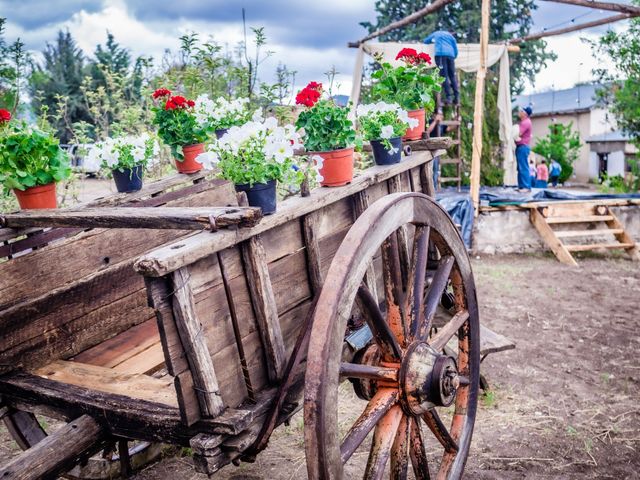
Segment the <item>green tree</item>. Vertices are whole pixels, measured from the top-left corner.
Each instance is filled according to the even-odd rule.
[[[562,168],[559,180],[562,184],[570,178],[573,172],[573,165],[578,158],[580,149],[582,145],[578,131],[573,131],[573,122],[566,125],[558,123],[548,125],[549,132],[546,137],[539,138],[532,150],[546,159],[548,163],[554,160],[558,162]]]
[[[0,17],[0,108],[10,110],[14,115],[18,110],[21,95],[26,86],[23,85],[26,76],[25,71],[31,61],[29,54],[24,50],[24,44],[19,38],[12,43],[8,44],[4,38],[4,34],[6,19]]]
[[[43,52],[44,61],[33,68],[29,80],[33,106],[36,111],[43,111],[48,113],[51,123],[62,143],[68,143],[73,137],[73,125],[78,122],[90,122],[91,119],[80,87],[87,72],[84,55],[69,32],[59,31],[55,44],[48,44]]]
[[[629,21],[629,29],[618,32],[611,30],[591,44],[596,56],[607,56],[616,68],[600,68],[593,71],[605,86],[598,92],[601,99],[614,115],[620,128],[627,133],[640,148],[640,18],[634,18]],[[640,6],[640,1],[636,0],[635,4]]]
[[[394,30],[380,37],[381,41],[421,41],[435,30],[454,30],[459,43],[478,43],[481,12],[479,0],[456,0],[436,12],[402,28]],[[533,0],[493,0],[491,4],[490,23],[490,43],[501,43],[508,39],[526,36],[529,32],[533,23],[531,12],[537,8]],[[532,81],[548,60],[556,59],[554,54],[546,51],[546,42],[540,40],[522,43],[520,52],[512,57],[511,72],[511,89],[514,94],[521,93],[527,79]],[[372,32],[404,17],[424,7],[425,2],[421,0],[376,0],[375,9],[378,15],[375,22],[361,22],[363,26]]]

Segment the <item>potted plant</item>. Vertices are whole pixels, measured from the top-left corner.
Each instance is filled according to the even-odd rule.
[[[102,142],[97,143],[90,151],[88,156],[95,158],[100,162],[102,167],[111,170],[118,192],[128,192],[137,191],[142,188],[144,168],[159,154],[157,142],[146,133],[137,137],[129,136],[114,138],[108,138]]]
[[[240,98],[229,101],[222,96],[212,101],[206,93],[197,97],[195,103],[195,114],[197,122],[202,125],[206,125],[209,131],[215,132],[217,138],[219,138],[227,132],[229,128],[236,126],[240,126],[252,119],[252,113],[249,107],[249,98]]]
[[[358,122],[364,139],[370,141],[375,162],[379,165],[386,165],[401,162],[402,138],[408,128],[415,128],[419,123],[417,119],[409,117],[406,111],[397,104],[393,103],[377,102],[379,103],[358,106],[357,111]]]
[[[403,64],[396,67],[387,62],[383,62],[380,55],[376,59],[380,64],[380,68],[373,73],[372,78],[376,81],[372,86],[371,94],[374,99],[397,104],[402,108],[408,111],[409,116],[418,120],[418,125],[407,130],[404,139],[411,140],[417,140],[421,138],[425,128],[426,115],[433,111],[435,104],[435,94],[441,90],[441,78],[437,68],[431,68],[431,57],[425,53],[418,53],[414,48],[404,48],[396,55],[396,60],[400,60]]]
[[[204,142],[207,137],[207,125],[199,124],[194,111],[195,102],[179,95],[172,96],[171,91],[162,88],[156,90],[153,94],[155,105],[153,109],[155,114],[153,121],[158,127],[158,136],[170,147],[175,159],[176,167],[180,173],[195,173],[204,167],[194,159],[200,154],[204,152]]]
[[[209,168],[218,167],[220,176],[233,182],[237,191],[245,191],[250,205],[261,207],[263,214],[268,215],[276,211],[276,185],[278,181],[290,184],[300,184],[303,178],[303,172],[294,165],[294,150],[300,147],[300,138],[292,124],[280,128],[275,118],[268,118],[263,121],[250,121],[241,126],[232,126],[225,135],[210,144],[206,153],[200,155],[197,160]]]
[[[0,111],[0,179],[6,191],[13,190],[22,209],[57,208],[56,189],[56,182],[64,180],[71,175],[71,168],[67,154],[59,146],[59,142],[51,134],[29,126],[23,122],[16,124],[9,124],[10,114],[6,111]]]
[[[306,107],[299,115],[295,126],[304,130],[304,146],[307,151],[322,158],[322,167],[318,170],[323,180],[319,183],[324,186],[340,186],[348,184],[353,179],[353,158],[354,150],[353,146],[356,140],[356,133],[353,126],[353,122],[348,118],[348,109],[337,106],[331,99],[322,99],[322,84],[315,82],[311,82],[296,95],[296,104]]]

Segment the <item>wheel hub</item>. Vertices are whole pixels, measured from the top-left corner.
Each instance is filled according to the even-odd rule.
[[[400,372],[400,384],[403,400],[403,408],[413,415],[420,415],[437,406],[448,406],[452,404],[455,398],[456,392],[460,384],[456,363],[453,357],[440,354],[424,342],[414,342],[408,348],[403,360]]]

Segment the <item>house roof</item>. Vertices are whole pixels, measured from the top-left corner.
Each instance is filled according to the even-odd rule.
[[[629,140],[628,135],[618,129],[617,131],[614,131],[605,133],[592,136],[585,141],[589,143],[600,142],[625,142]]]
[[[602,86],[595,84],[582,84],[569,89],[544,92],[540,93],[517,96],[513,103],[513,107],[524,107],[530,105],[533,110],[532,117],[564,113],[572,113],[592,110],[596,103],[596,90]]]

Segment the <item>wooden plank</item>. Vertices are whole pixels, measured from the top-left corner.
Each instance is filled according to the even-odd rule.
[[[590,236],[613,235],[617,235],[625,231],[624,229],[616,228],[612,228],[610,229],[601,229],[579,230],[570,230],[554,231],[557,238],[568,238]]]
[[[541,236],[546,244],[553,252],[560,262],[568,265],[577,266],[577,263],[569,251],[557,237],[540,212],[536,209],[530,209],[530,220]]]
[[[306,248],[307,270],[312,291],[315,296],[319,294],[323,284],[322,268],[319,247],[318,238],[316,229],[317,217],[317,213],[311,213],[302,217],[302,226],[305,249]]]
[[[481,355],[484,356],[493,353],[514,349],[516,348],[516,344],[504,336],[491,330],[480,323],[480,347]]]
[[[132,398],[154,402],[177,407],[177,401],[171,379],[160,380],[143,374],[126,374],[118,372],[112,369],[74,362],[58,360],[34,371],[33,373],[44,378],[93,390],[125,396]]]
[[[280,379],[286,365],[285,350],[276,307],[276,303],[267,263],[265,251],[259,236],[255,236],[242,243],[241,247],[243,259],[247,277],[254,310],[260,333],[263,343],[267,360],[267,371],[270,380],[275,382]]]
[[[612,215],[573,215],[575,216],[555,217],[548,217],[546,220],[548,224],[557,224],[580,223],[605,222],[613,219]]]
[[[202,418],[200,405],[193,380],[193,376],[190,371],[186,371],[179,374],[174,377],[174,383],[176,395],[182,421],[185,425],[190,426],[194,424]]]
[[[616,215],[607,210],[613,218],[607,222],[607,226],[619,232],[615,234],[617,240],[622,244],[630,245],[625,249],[633,261],[640,261],[640,250],[637,245],[633,239],[628,233],[621,222]]]
[[[143,351],[160,342],[160,339],[157,326],[155,319],[150,319],[123,332],[110,339],[82,352],[71,359],[72,361],[110,368],[112,368]],[[133,373],[145,373],[143,372],[130,372]]]
[[[116,371],[121,373],[134,374],[138,373],[150,375],[159,370],[165,366],[165,360],[162,346],[158,336],[156,343],[155,343],[145,350],[140,351],[112,368]]]
[[[214,368],[209,350],[202,332],[202,325],[195,314],[195,301],[189,283],[189,273],[186,268],[182,268],[172,273],[172,303],[175,322],[189,365],[193,380],[194,388],[199,401],[200,409],[203,417],[214,417],[221,413],[224,409]]]
[[[145,255],[136,262],[136,270],[146,276],[161,276],[208,256],[275,227],[348,197],[371,186],[381,183],[393,176],[425,163],[430,163],[433,157],[430,152],[421,152],[413,154],[401,162],[390,166],[373,166],[360,176],[355,177],[352,183],[340,188],[320,188],[312,191],[310,197],[292,197],[282,202],[277,212],[265,218],[256,226],[252,228],[235,230],[223,230],[204,236],[200,233],[184,239],[179,242],[161,248],[150,254]],[[439,150],[436,155],[444,153]]]
[[[111,269],[125,261],[133,262],[136,257],[168,242],[177,240],[190,232],[171,230],[147,230],[125,229],[117,230],[93,229],[68,239],[0,264],[0,308],[49,293],[54,288],[70,286],[88,276],[101,272],[104,276]],[[168,206],[183,206],[220,205],[235,201],[235,195],[229,185],[223,184],[215,189],[210,189],[193,196],[180,198],[169,203]],[[38,278],[38,282],[33,281],[34,276]]]
[[[369,200],[367,190],[356,193],[353,197],[354,209],[353,211],[354,221],[361,216],[368,207],[370,203]],[[370,264],[367,269],[364,278],[364,283],[369,289],[375,299],[379,301],[377,288],[376,273],[373,264]]]
[[[102,426],[88,415],[82,416],[57,430],[37,444],[14,459],[0,469],[0,477],[4,479],[19,480],[32,480],[47,478],[54,478],[72,468],[80,459],[96,452],[101,448],[102,440],[107,436]]]
[[[600,244],[571,245],[564,245],[568,251],[585,251],[601,249],[630,249],[636,247],[636,243],[614,243],[604,244],[600,243]]]
[[[254,226],[259,222],[262,216],[260,208],[251,207],[115,207],[104,208],[61,209],[28,211],[0,216],[0,225],[12,228],[18,228],[38,226],[49,227],[110,228],[159,229],[194,230],[225,228],[231,226],[247,227]]]
[[[158,331],[160,337],[167,369],[170,375],[176,376],[183,372],[188,370],[188,364],[185,352],[181,342],[175,321],[171,300],[171,290],[169,285],[169,281],[165,278],[145,278],[147,289],[149,305],[153,307],[155,311]]]

